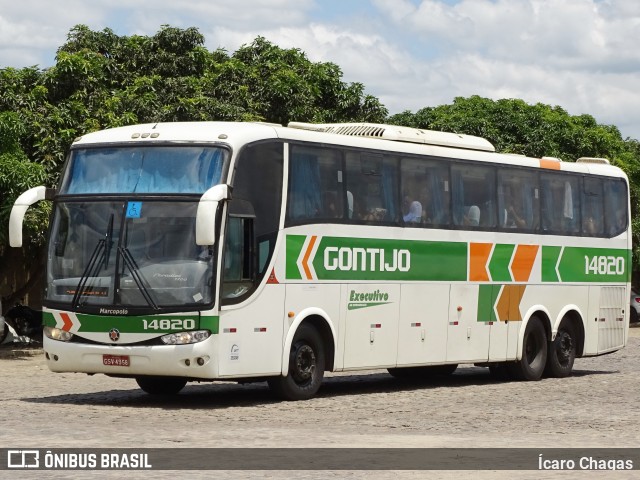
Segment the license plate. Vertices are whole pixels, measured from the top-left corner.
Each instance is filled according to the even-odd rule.
[[[127,367],[130,366],[130,357],[127,355],[113,355],[103,354],[103,364],[109,366],[123,366]]]

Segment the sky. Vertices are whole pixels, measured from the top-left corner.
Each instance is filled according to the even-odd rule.
[[[559,105],[572,115],[591,114],[599,124],[617,125],[623,137],[640,139],[640,0],[153,0],[0,0],[0,68],[34,66],[46,68],[55,64],[55,54],[74,25],[83,24],[94,30],[111,29],[118,35],[154,35],[163,24],[181,28],[196,27],[204,36],[207,49],[223,48],[229,53],[261,36],[283,48],[299,48],[314,62],[333,62],[342,69],[344,82],[362,82],[366,92],[379,98],[391,114],[451,103],[455,97],[477,95],[493,99],[518,98],[532,104]]]

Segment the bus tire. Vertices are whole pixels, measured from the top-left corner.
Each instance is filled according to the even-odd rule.
[[[187,382],[185,379],[178,377],[146,376],[142,377],[137,377],[136,381],[139,387],[148,394],[157,395],[173,395],[178,393],[183,389]]]
[[[452,374],[457,368],[459,364],[446,364],[444,365],[440,365],[416,367],[402,367],[388,368],[388,373],[394,377],[400,379],[404,379],[417,380],[440,376],[447,376]]]
[[[532,381],[539,380],[544,372],[547,360],[548,345],[546,332],[541,320],[536,316],[532,316],[527,324],[524,335],[523,342],[523,350],[521,360],[508,364],[508,371],[511,377],[517,380],[523,380]]]
[[[311,398],[317,393],[323,381],[325,365],[325,359],[321,336],[311,324],[301,324],[295,334],[290,348],[288,375],[273,377],[268,380],[269,388],[280,398],[286,400],[303,400]]]
[[[548,349],[548,356],[544,374],[551,377],[562,378],[569,376],[572,370],[576,356],[577,346],[577,337],[574,326],[567,320],[563,320],[561,323],[555,338],[553,342],[549,342]]]

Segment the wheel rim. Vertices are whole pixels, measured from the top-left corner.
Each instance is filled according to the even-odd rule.
[[[558,335],[560,337],[558,342],[557,355],[558,362],[563,366],[567,366],[570,362],[573,355],[574,349],[574,345],[572,337],[569,333],[565,331],[561,331]]]
[[[292,376],[298,385],[311,382],[316,368],[316,356],[311,346],[304,344],[297,347],[294,354]]]

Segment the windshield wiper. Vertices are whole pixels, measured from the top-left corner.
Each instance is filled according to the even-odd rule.
[[[113,231],[114,216],[113,212],[110,216],[109,224],[106,235],[105,242],[106,249],[104,257],[104,268],[106,269],[109,261],[109,257],[110,253],[113,243],[112,239]]]
[[[109,260],[109,254],[113,243],[112,239],[113,231],[114,214],[111,214],[105,238],[98,241],[94,250],[76,288],[72,302],[73,309],[78,307],[81,298],[87,290],[87,285],[90,278],[95,278],[100,270],[101,266],[107,268]]]
[[[140,272],[140,270],[134,258],[131,254],[127,247],[118,247],[118,250],[130,272],[133,279],[144,298],[147,302],[154,310],[158,310],[158,306],[154,301],[146,285],[146,281]]]
[[[78,307],[81,297],[86,290],[89,278],[94,277],[99,271],[102,260],[106,256],[105,252],[106,240],[101,238],[97,243],[86,267],[82,275],[76,288],[72,302],[72,305],[74,309]]]

